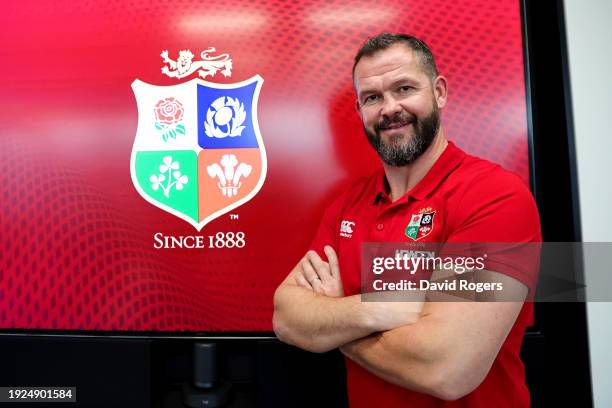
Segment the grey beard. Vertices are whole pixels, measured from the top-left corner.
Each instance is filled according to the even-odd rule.
[[[390,166],[399,167],[405,166],[412,163],[426,151],[432,143],[439,129],[440,123],[439,111],[434,102],[432,113],[428,116],[421,120],[418,119],[414,121],[414,134],[412,138],[408,135],[396,136],[391,137],[388,143],[383,143],[380,133],[379,127],[375,126],[374,133],[363,127],[370,144],[377,152],[382,161]],[[401,143],[402,139],[408,137],[409,139],[406,143]]]

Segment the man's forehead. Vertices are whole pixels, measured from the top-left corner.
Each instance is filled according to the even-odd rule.
[[[371,77],[377,76],[403,68],[422,70],[419,58],[413,50],[404,45],[397,44],[385,49],[381,50],[372,55],[362,57],[355,67],[355,79],[365,79]]]

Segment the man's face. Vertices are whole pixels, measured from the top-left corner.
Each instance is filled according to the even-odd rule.
[[[354,82],[357,93],[357,107],[362,119],[365,132],[369,141],[384,162],[392,166],[405,166],[416,160],[430,146],[438,131],[440,123],[439,107],[436,99],[432,80],[424,70],[414,52],[404,45],[397,44],[368,57],[363,57],[355,67]]]

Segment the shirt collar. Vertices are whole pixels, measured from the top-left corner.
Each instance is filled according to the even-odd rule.
[[[456,146],[453,142],[448,141],[446,148],[422,180],[403,197],[400,200],[408,201],[411,197],[417,200],[421,200],[425,198],[462,162],[466,155],[463,151]],[[382,170],[377,178],[376,192],[373,204],[377,204],[381,200],[385,200],[390,201],[387,193],[388,185],[384,171]]]

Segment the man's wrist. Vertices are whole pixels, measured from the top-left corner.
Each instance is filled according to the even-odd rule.
[[[345,303],[345,307],[348,306],[347,311],[349,311],[346,318],[353,322],[359,328],[370,333],[381,331],[377,328],[381,325],[372,313],[366,303],[362,302],[360,293],[356,295],[352,295],[340,298],[329,297],[324,295],[319,295]]]
[[[359,322],[360,326],[368,330],[368,332],[372,333],[381,331],[381,323],[379,318],[372,307],[370,303],[362,301],[360,294],[354,296],[354,302],[356,302],[356,308],[358,315],[357,317]]]

